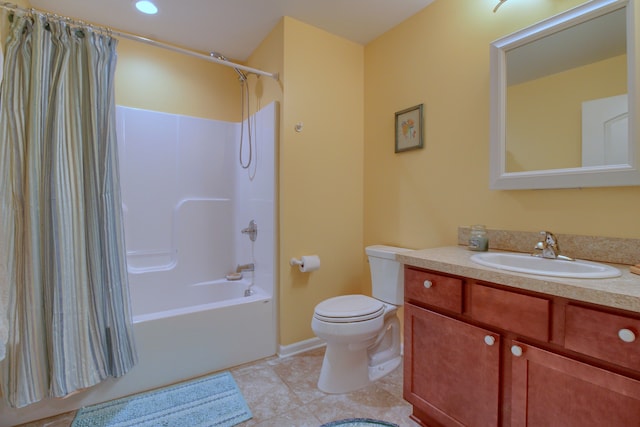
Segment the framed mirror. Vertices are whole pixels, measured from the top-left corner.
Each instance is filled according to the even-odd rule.
[[[636,85],[638,80],[635,51],[637,45],[635,0],[594,0],[493,42],[490,47],[491,81],[490,189],[534,189],[640,185],[640,148],[637,140],[638,96]]]

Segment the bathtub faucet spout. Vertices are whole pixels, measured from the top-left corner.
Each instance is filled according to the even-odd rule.
[[[237,265],[237,267],[236,272],[239,273],[245,271],[254,271],[255,268],[253,263],[247,263],[249,264]]]

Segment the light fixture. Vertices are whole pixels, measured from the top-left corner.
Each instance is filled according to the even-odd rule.
[[[493,12],[495,13],[503,3],[504,3],[508,0],[499,0],[498,4],[494,7]]]
[[[140,0],[135,3],[136,8],[141,12],[147,14],[156,14],[158,11],[158,9],[154,3],[150,1],[146,0]]]

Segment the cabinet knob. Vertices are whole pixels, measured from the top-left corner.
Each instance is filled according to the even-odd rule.
[[[425,280],[424,283],[424,287],[427,288],[427,289],[432,287],[433,285],[433,283],[429,280]]]
[[[618,331],[618,335],[621,340],[627,343],[631,343],[635,341],[636,339],[636,335],[633,331],[629,329],[623,328]]]
[[[487,334],[484,338],[484,342],[489,346],[493,346],[494,345],[496,340],[494,336],[488,335]]]
[[[523,348],[517,345],[513,345],[511,348],[511,351],[513,355],[517,357],[521,357],[523,353]]]

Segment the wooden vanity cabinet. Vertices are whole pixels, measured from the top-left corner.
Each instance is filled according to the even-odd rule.
[[[477,420],[484,420],[482,425],[495,426],[498,422],[499,394],[500,336],[492,332],[407,303],[405,307],[405,344],[404,348],[405,398],[418,409],[429,415],[431,420],[443,425],[453,425],[457,426],[474,425]]]
[[[617,336],[624,329],[626,339],[640,332],[640,315],[592,306],[587,307],[577,302],[429,271],[405,267],[404,378],[404,398],[414,406],[412,419],[424,426],[613,426],[617,427],[640,426],[640,337],[627,343]]]

